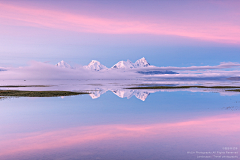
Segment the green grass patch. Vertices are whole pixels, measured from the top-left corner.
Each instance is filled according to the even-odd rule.
[[[79,92],[63,91],[28,91],[12,90],[0,90],[0,96],[8,97],[12,96],[13,97],[51,97],[68,96],[84,94],[90,94],[86,92]]]
[[[225,90],[228,91],[240,92],[240,89],[235,89],[231,90]]]

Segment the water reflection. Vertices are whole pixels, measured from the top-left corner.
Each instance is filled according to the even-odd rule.
[[[151,90],[145,91],[147,90],[142,91],[144,90],[139,90],[123,89],[116,89],[114,90],[110,90],[110,91],[116,95],[121,98],[125,98],[129,99],[133,96],[134,96],[138,99],[143,100],[141,101],[145,101],[147,97],[148,97],[150,93],[154,93],[158,91]],[[94,99],[98,98],[103,94],[107,92],[108,90],[105,90],[97,89],[97,91],[92,91],[90,95],[92,99]]]
[[[199,88],[183,89],[134,89],[136,90],[132,89],[109,89],[95,88],[93,92],[92,90],[89,95],[93,99],[99,98],[102,94],[104,94],[108,91],[110,91],[116,95],[121,98],[125,98],[129,99],[134,96],[138,99],[144,101],[146,100],[148,96],[152,93],[161,92],[177,92],[181,91],[194,92],[213,92],[218,93],[222,96],[231,96],[240,94],[240,92],[225,91],[224,89],[203,89]]]
[[[239,97],[238,92],[227,92],[222,89],[202,89],[198,88],[184,89],[138,90],[126,89],[122,86],[112,87],[106,87],[97,85],[90,88],[84,88],[92,93],[89,95],[56,98],[27,98],[7,99],[0,102],[0,159],[6,160],[59,159],[80,159],[129,160],[142,159],[153,160],[151,159],[170,160],[188,159],[190,160],[202,158],[209,152],[211,157],[206,159],[216,159],[217,156],[233,156],[231,159],[238,159],[239,153],[228,153],[225,151],[234,152],[238,152],[240,145],[240,130]],[[73,90],[74,86],[62,86],[61,90]],[[231,149],[227,150],[224,148],[233,148],[236,150]],[[229,159],[225,157],[219,157],[222,159]],[[54,88],[48,88],[50,91]],[[78,91],[77,87],[74,88]]]
[[[42,90],[47,91],[68,91],[85,92],[89,92],[92,99],[97,99],[102,95],[109,91],[113,93],[117,96],[121,98],[125,98],[130,99],[131,97],[135,97],[142,101],[146,100],[150,94],[158,92],[176,92],[181,91],[210,93],[209,92],[219,93],[222,96],[232,96],[240,94],[240,92],[225,91],[225,89],[198,88],[166,89],[125,89],[133,87],[160,86],[181,86],[188,85],[192,86],[196,85],[209,86],[240,86],[239,81],[235,82],[227,80],[228,81],[218,80],[211,80],[205,81],[203,80],[199,81],[195,80],[187,81],[188,80],[177,81],[171,80],[173,81],[160,80],[156,81],[140,80],[85,80],[51,80],[45,81],[29,80],[28,82],[16,80],[9,81],[8,80],[1,85],[9,85],[7,86],[16,85],[37,85],[48,86],[46,87],[24,87],[12,88],[14,87],[6,88],[0,88],[1,89],[9,90],[13,90],[42,91]]]
[[[64,154],[72,155],[69,157],[83,159],[77,156],[84,157],[88,159],[95,159],[98,157],[102,159],[123,159],[114,157],[114,156],[124,154],[125,159],[135,159],[141,157],[152,157],[148,159],[163,159],[169,157],[166,159],[197,159],[197,154],[189,154],[190,152],[201,151],[205,152],[222,151],[222,147],[239,147],[240,141],[239,137],[240,131],[240,127],[239,123],[240,119],[239,114],[226,114],[222,115],[206,117],[182,122],[145,124],[132,125],[126,124],[103,125],[83,126],[58,130],[21,133],[9,134],[1,137],[0,154],[0,159],[9,159],[18,157],[18,159],[30,159],[36,156],[47,154],[49,159],[54,158],[61,158],[61,149],[65,149]],[[80,150],[88,151],[88,154],[83,155],[75,150]],[[114,155],[108,154],[107,151],[114,151]],[[232,154],[230,155],[238,156],[238,154]]]

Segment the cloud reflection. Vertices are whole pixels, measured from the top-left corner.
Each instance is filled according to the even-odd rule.
[[[177,142],[171,140],[173,139],[179,141],[183,140],[187,142],[191,139],[195,139],[199,144],[212,142],[217,143],[224,142],[230,145],[235,145],[240,144],[239,136],[240,130],[240,126],[239,124],[240,118],[239,114],[227,114],[223,115],[207,117],[181,122],[166,123],[146,124],[127,125],[125,124],[100,125],[92,126],[83,126],[72,128],[68,128],[60,130],[35,132],[10,134],[6,135],[1,135],[0,153],[0,157],[33,151],[40,152],[45,149],[56,149],[64,147],[79,146],[83,146],[92,143],[98,145],[99,142],[109,141],[109,144],[118,141],[124,142],[124,144],[137,143],[143,143],[146,141],[154,142],[152,141],[167,141],[172,145],[177,144],[179,148],[182,145]],[[203,137],[207,139],[207,142],[202,142]],[[231,138],[228,137],[229,134]],[[221,139],[221,141],[217,140]]]

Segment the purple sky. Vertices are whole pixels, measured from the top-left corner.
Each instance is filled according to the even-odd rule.
[[[220,0],[198,1],[113,1],[102,0],[102,1],[10,1],[0,1],[0,53],[1,57],[0,62],[0,66],[15,66],[26,65],[30,60],[34,60],[54,64],[63,59],[72,65],[77,64],[87,65],[92,59],[98,60],[108,67],[121,60],[128,60],[135,61],[144,56],[152,64],[158,66],[179,66],[202,65],[216,65],[222,62],[239,62],[240,56],[240,1],[222,1]]]

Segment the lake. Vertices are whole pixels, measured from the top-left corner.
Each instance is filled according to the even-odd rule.
[[[205,89],[147,90],[142,91],[122,89],[117,89],[101,90],[93,92],[89,95],[83,95],[59,97],[34,97],[4,98],[0,99],[0,159],[7,160],[11,160],[15,159],[22,160],[42,159],[40,160],[58,159],[62,160],[69,159],[73,160],[77,159],[130,160],[162,160],[223,159],[239,159],[240,137],[240,94],[227,94],[220,90],[214,91]],[[98,88],[102,86],[94,86]]]

